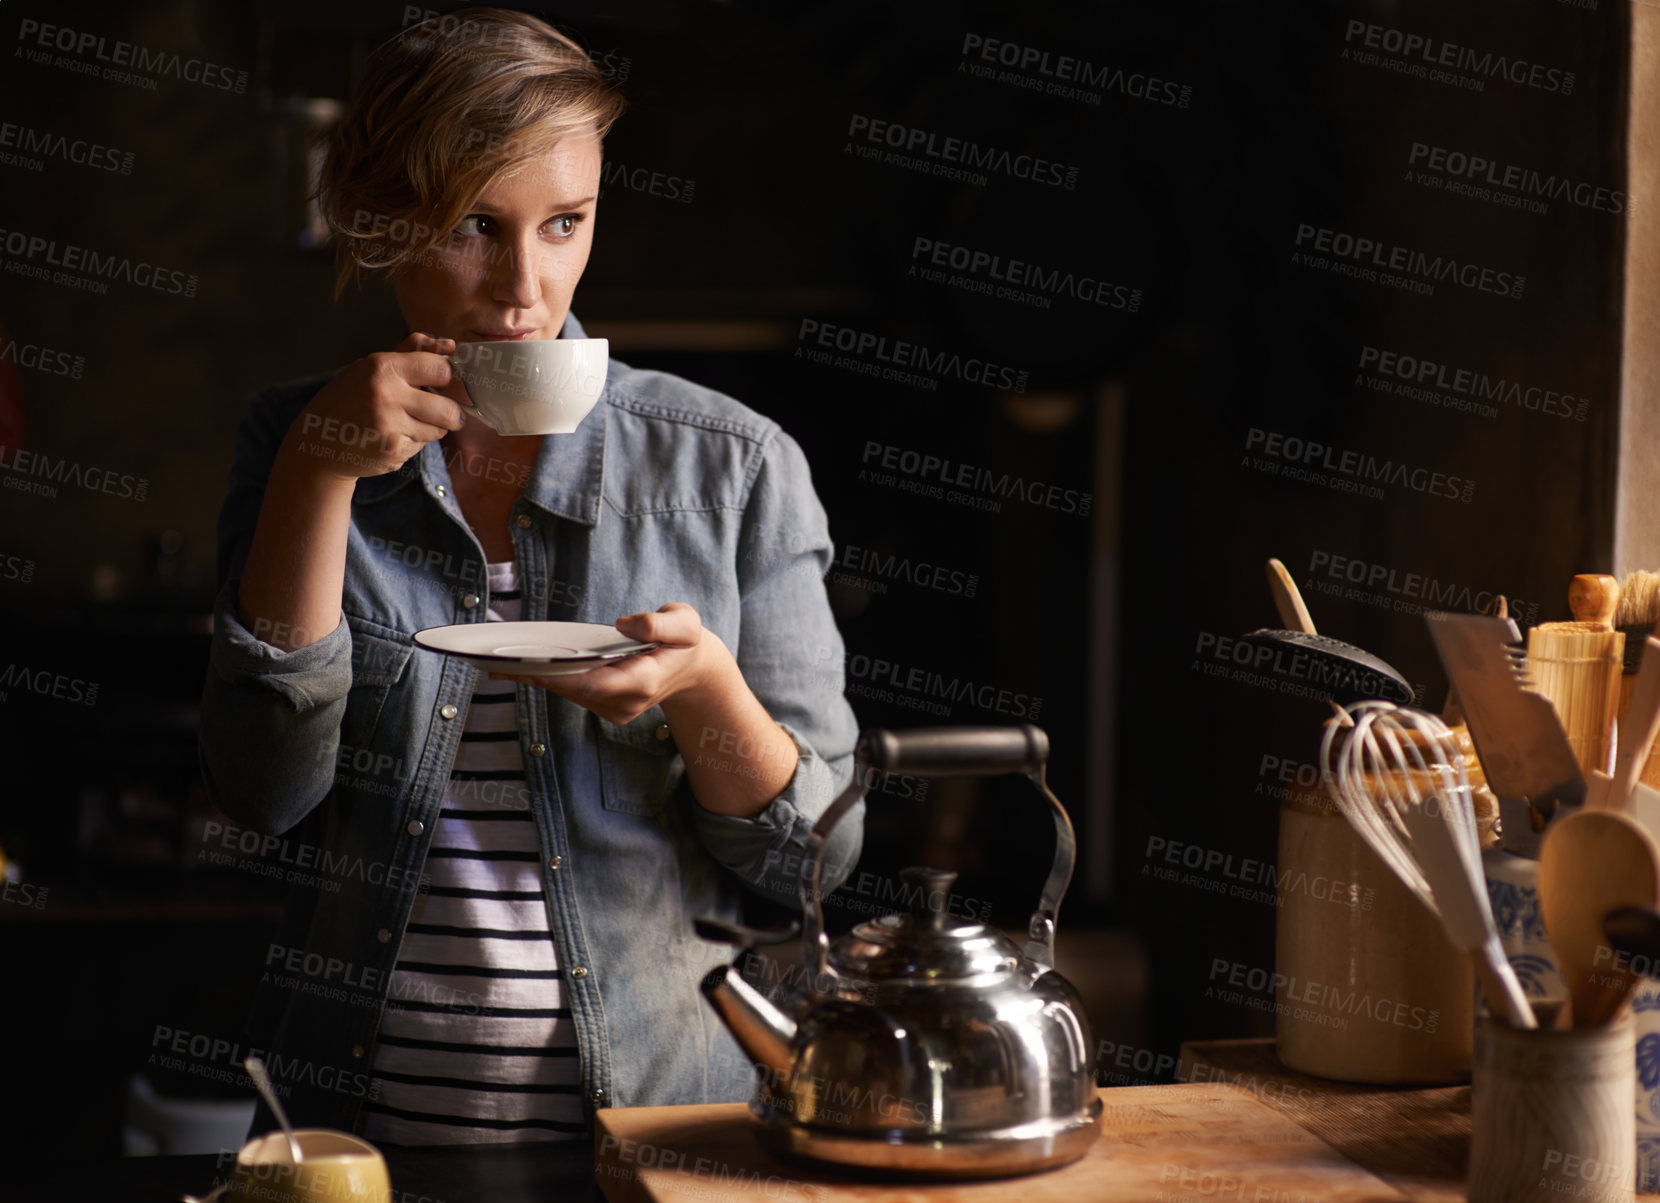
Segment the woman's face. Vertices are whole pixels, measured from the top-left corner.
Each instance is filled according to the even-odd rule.
[[[590,252],[602,161],[598,137],[589,134],[567,136],[540,158],[493,182],[446,241],[413,257],[391,276],[394,293],[409,330],[460,341],[478,341],[498,337],[547,340],[558,336]]]

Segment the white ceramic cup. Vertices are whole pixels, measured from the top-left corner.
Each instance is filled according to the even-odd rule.
[[[607,338],[568,339],[505,340],[458,342],[450,361],[476,407],[462,410],[504,436],[573,433],[598,400],[607,378],[609,346]]]

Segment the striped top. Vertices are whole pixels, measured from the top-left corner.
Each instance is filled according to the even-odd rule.
[[[469,706],[460,746],[424,867],[431,886],[415,900],[395,964],[372,1066],[378,1100],[366,1103],[365,1137],[374,1142],[426,1145],[535,1141],[587,1135],[579,1091],[578,1051],[552,939],[539,869],[543,860],[520,748],[515,683],[491,680],[481,671]],[[490,621],[517,621],[522,610],[514,562],[489,565]]]

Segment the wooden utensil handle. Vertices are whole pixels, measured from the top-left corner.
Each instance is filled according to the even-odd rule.
[[[1640,978],[1634,974],[1602,969],[1598,974],[1599,982],[1594,991],[1584,990],[1586,1005],[1583,1013],[1577,999],[1574,1005],[1574,1027],[1599,1027],[1615,1022],[1620,1016],[1640,983]]]
[[[1609,809],[1621,809],[1621,802],[1615,799],[1612,793],[1613,780],[1609,775],[1598,770],[1594,770],[1586,775],[1586,792],[1583,804],[1586,810]]]
[[[1472,960],[1485,997],[1495,1015],[1512,1028],[1532,1029],[1537,1027],[1536,1017],[1523,989],[1504,953],[1496,932],[1485,943],[1471,950]]]
[[[1267,560],[1267,579],[1277,610],[1284,628],[1311,634],[1318,633],[1293,578],[1282,562],[1275,558]]]
[[[1651,635],[1646,640],[1630,705],[1623,723],[1611,793],[1612,805],[1623,807],[1660,731],[1660,653],[1660,641]]]
[[[1581,574],[1573,577],[1569,587],[1569,605],[1576,621],[1596,623],[1609,630],[1613,630],[1613,620],[1618,608],[1620,585],[1615,577],[1604,574]]]

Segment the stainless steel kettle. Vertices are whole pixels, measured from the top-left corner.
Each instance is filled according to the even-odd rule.
[[[758,1087],[749,1107],[762,1122],[762,1138],[775,1152],[841,1165],[930,1177],[988,1177],[1027,1173],[1068,1163],[1084,1155],[1098,1131],[1101,1106],[1094,1089],[1091,1037],[1075,987],[1052,969],[1057,910],[1074,868],[1075,842],[1069,817],[1045,783],[1048,737],[1036,726],[865,730],[857,744],[854,781],[822,815],[809,837],[800,880],[806,974],[776,1007],[740,976],[737,963],[709,972],[700,987],[756,1067]],[[867,921],[831,944],[824,931],[819,888],[823,852],[831,831],[864,794],[871,770],[930,777],[1024,773],[1050,804],[1057,836],[1055,858],[1022,948],[991,927],[950,916],[940,904],[956,874],[922,867],[903,871],[913,912]],[[698,934],[749,948],[793,937],[795,929],[764,933],[717,921],[699,920]]]

